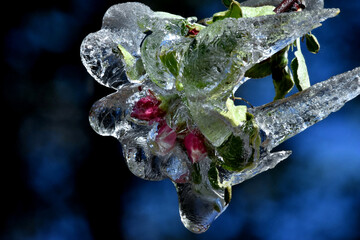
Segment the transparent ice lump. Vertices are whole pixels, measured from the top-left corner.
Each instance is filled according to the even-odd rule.
[[[97,101],[91,108],[89,118],[91,126],[99,135],[116,137],[122,145],[124,157],[131,173],[143,179],[157,181],[168,178],[173,182],[178,193],[180,216],[184,226],[194,233],[204,233],[213,221],[226,209],[231,199],[231,187],[274,167],[290,155],[291,151],[271,152],[276,146],[340,109],[344,104],[360,94],[360,67],[312,86],[292,96],[253,108],[245,108],[246,114],[237,113],[245,110],[228,102],[232,93],[250,78],[244,78],[245,72],[253,66],[276,53],[316,27],[323,21],[338,14],[339,9],[323,9],[323,1],[308,1],[304,11],[249,18],[227,18],[205,27],[196,24],[196,18],[187,18],[163,12],[154,12],[144,4],[133,2],[114,5],[105,13],[101,30],[89,34],[81,43],[81,59],[89,74],[102,85],[113,88],[115,92]],[[247,6],[278,5],[281,1],[250,0],[241,4]],[[235,121],[242,117],[242,121]]]

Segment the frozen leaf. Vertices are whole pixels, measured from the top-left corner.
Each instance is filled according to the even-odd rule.
[[[172,74],[176,77],[178,76],[179,72],[179,68],[180,68],[178,60],[180,59],[175,55],[177,55],[177,51],[172,50],[174,51],[169,50],[171,51],[162,51],[160,54],[160,59],[163,64],[170,72]]]
[[[236,127],[240,125],[242,123],[246,121],[246,117],[247,107],[243,105],[237,106],[234,105],[234,101],[229,98],[226,102],[226,104],[227,110],[219,113],[222,115],[231,122],[232,126]]]
[[[237,171],[237,172],[242,170],[250,164],[252,164],[251,158],[249,162],[248,160],[249,156],[243,139],[241,137],[237,136],[231,135],[221,146],[217,148],[217,152],[222,156],[223,161],[222,159],[221,166],[225,169],[226,169],[230,171]]]
[[[222,109],[216,109],[209,103],[202,103],[201,108],[198,102],[190,102],[189,107],[190,113],[194,121],[199,129],[208,141],[214,146],[219,146],[230,136],[232,131],[231,129],[231,125],[230,121],[227,121],[225,117],[220,113]]]
[[[207,22],[207,24],[211,24],[217,21],[222,20],[226,18],[239,18],[243,17],[242,10],[239,3],[236,1],[232,1],[229,6],[229,10],[225,11],[219,12],[213,15],[212,20]]]
[[[245,77],[257,79],[260,78],[264,78],[272,74],[271,63],[271,58],[269,58],[255,65],[251,68],[245,72]]]
[[[145,73],[144,67],[141,59],[137,59],[127,51],[124,47],[119,44],[118,47],[123,58],[124,64],[125,62],[125,67],[127,75],[130,80],[130,81],[134,82],[139,81],[140,83],[143,79],[142,77]]]
[[[230,4],[234,1],[232,0],[222,0],[223,4],[227,7],[230,7]]]
[[[246,18],[263,16],[268,15],[273,15],[276,13],[273,11],[275,7],[271,6],[251,7],[247,7],[241,6],[242,13],[242,17]]]
[[[288,53],[289,47],[287,47],[282,50],[273,56],[271,57],[271,61],[272,65],[271,66],[273,82],[275,90],[275,95],[274,100],[283,99],[286,95],[286,94],[290,92],[294,85],[294,82],[287,65],[288,65]]]
[[[320,45],[317,39],[313,34],[310,33],[305,35],[306,40],[306,44],[307,48],[310,52],[315,54],[319,52],[320,50]]]
[[[286,94],[290,92],[294,85],[294,82],[287,66],[283,68],[277,69],[273,71],[273,82],[275,90],[275,94],[274,100],[276,100],[284,98],[286,95]]]
[[[293,54],[295,54],[295,58],[292,60],[291,64],[291,68],[293,73],[294,79],[295,84],[299,91],[302,91],[310,87],[310,81],[307,68],[304,57],[301,51],[300,45],[300,41],[298,38],[297,45],[297,51]]]
[[[211,185],[214,189],[220,189],[220,182],[219,171],[215,162],[213,162],[210,167],[209,172],[208,170],[208,175],[209,181]]]
[[[233,1],[229,6],[229,10],[225,11],[219,12],[213,15],[212,20],[208,21],[207,24],[211,24],[219,20],[222,20],[226,18],[248,18],[261,16],[268,15],[274,15],[275,13],[273,12],[274,8],[273,6],[250,7],[246,7],[240,6],[240,5],[237,1]]]
[[[227,17],[235,18],[239,18],[242,17],[242,10],[239,3],[237,1],[233,1],[230,5],[228,12]]]

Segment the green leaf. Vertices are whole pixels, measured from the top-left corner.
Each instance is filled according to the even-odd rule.
[[[258,126],[255,121],[255,116],[248,112],[247,111],[246,116],[247,120],[243,126],[242,127],[243,132],[249,135],[249,142],[252,147],[253,145],[253,148],[258,149],[260,148],[261,140],[260,134],[259,133],[260,131]]]
[[[160,101],[161,102],[159,106],[160,109],[166,112],[168,112],[169,107],[171,104],[172,103],[178,99],[178,95],[176,94],[170,94],[168,95],[158,95],[157,97]]]
[[[208,21],[207,24],[211,24],[217,21],[222,20],[226,18],[232,17],[233,18],[241,18],[242,16],[242,11],[240,5],[237,1],[231,1],[230,5],[229,6],[229,10],[216,13],[213,15],[212,20]]]
[[[234,0],[222,0],[222,2],[228,9],[230,6],[233,1]]]
[[[227,111],[223,111],[219,113],[225,117],[225,118],[229,120],[232,125],[232,126],[236,127],[240,125],[242,122],[246,121],[246,117],[247,107],[243,105],[236,106],[234,105],[234,101],[229,98],[228,99],[226,103],[227,109]]]
[[[221,167],[230,171],[234,171],[239,172],[247,167],[251,166],[253,163],[250,156],[249,162],[247,158],[249,156],[248,155],[245,151],[244,147],[245,145],[244,140],[239,136],[231,135],[221,146],[217,148],[217,152],[219,153],[223,160],[222,164],[221,162]]]
[[[232,134],[221,146],[217,148],[217,151],[223,159],[221,166],[226,169],[232,171],[241,171],[244,167],[243,163],[244,159],[243,160],[244,150],[244,142],[242,138],[237,136],[235,136]]]
[[[198,184],[200,184],[202,180],[202,176],[201,175],[199,163],[195,163],[193,164],[192,175],[191,173],[193,183]]]
[[[240,3],[236,2],[238,1],[233,1],[230,6],[229,11],[229,17],[236,18],[241,18],[242,16],[242,10],[240,6]]]
[[[274,15],[277,14],[273,11],[275,8],[274,6],[270,6],[252,7],[246,7],[242,6],[241,8],[242,12],[242,17],[244,18],[248,18],[261,16],[270,15]]]
[[[197,108],[191,108],[191,112],[193,119],[201,132],[212,145],[216,146],[220,146],[231,134],[231,130],[230,128],[221,116],[221,115],[217,113],[215,112],[213,116],[209,115],[209,113],[201,112],[201,109],[199,112],[199,107]],[[218,114],[218,116],[214,115]]]
[[[235,171],[239,172],[245,169],[253,166],[254,160],[259,158],[260,154],[260,150],[261,140],[259,127],[256,123],[253,115],[249,113],[246,113],[246,122],[238,128],[242,133],[241,137],[233,134],[225,141],[218,147],[216,149],[217,153],[221,156],[222,160],[218,164],[225,169],[231,171]]]
[[[274,69],[275,68],[283,69],[284,68],[288,65],[288,56],[289,46],[287,46],[271,57],[272,68]]]
[[[175,86],[178,92],[179,91],[180,92],[184,90],[184,87],[182,83],[180,83],[182,82],[177,79],[175,83]]]
[[[267,76],[271,75],[272,71],[271,66],[271,58],[269,58],[265,60],[253,66],[253,67],[246,71],[245,76],[246,77],[256,79],[263,78]]]
[[[141,59],[137,59],[126,50],[122,45],[118,44],[118,48],[126,66],[126,73],[128,77],[132,80],[139,80],[141,77],[145,72],[143,64]]]
[[[207,24],[210,24],[223,19],[231,17],[234,18],[248,18],[261,16],[268,15],[274,15],[275,13],[273,10],[276,8],[273,6],[250,7],[246,7],[242,6],[236,1],[229,1],[229,6],[226,6],[230,9],[229,10],[220,12],[214,14],[212,20],[208,21]]]
[[[177,77],[179,73],[179,64],[177,58],[177,52],[175,51],[164,51],[162,52],[161,52],[159,57],[160,57],[161,62],[163,63],[165,67],[167,67],[170,73]]]
[[[300,44],[300,39],[298,39],[297,42],[297,51],[293,54],[295,54],[295,58],[292,60],[291,64],[291,68],[293,73],[295,84],[299,91],[302,91],[310,87],[310,81],[306,64],[304,57],[301,51]]]
[[[208,172],[208,178],[211,185],[214,189],[220,189],[219,182],[220,182],[219,173],[218,168],[217,170],[216,164],[214,161],[212,164],[211,162],[210,168]]]
[[[275,95],[274,100],[276,100],[284,98],[288,92],[290,92],[294,85],[294,82],[287,66],[288,64],[288,53],[289,47],[286,47],[279,52],[273,56],[271,58],[271,65],[273,82],[275,90]]]
[[[229,123],[224,118],[220,113],[222,109],[218,107],[213,105],[207,98],[205,101],[192,101],[187,98],[186,103],[189,109],[192,119],[198,128],[208,141],[214,146],[219,146],[232,134],[232,129]]]
[[[122,45],[118,44],[118,49],[119,49],[121,53],[123,58],[124,58],[124,61],[127,66],[132,67],[134,65],[135,61],[135,57],[130,54]]]
[[[215,13],[212,18],[212,20],[208,21],[207,24],[211,24],[219,20],[225,19],[228,15],[228,11],[223,11],[221,12]]]
[[[246,115],[247,119],[245,123],[240,127],[241,131],[244,135],[240,136],[236,136],[232,134],[223,144],[216,149],[222,158],[223,161],[220,163],[221,167],[230,171],[236,171],[238,172],[250,167],[253,166],[254,159],[258,159],[260,152],[260,148],[261,140],[259,127],[256,123],[252,114],[248,113]]]
[[[275,90],[275,94],[274,100],[285,98],[286,94],[290,92],[294,85],[294,82],[287,66],[285,68],[281,68],[274,71],[273,72],[272,76],[273,78],[273,82]]]
[[[317,39],[314,35],[310,33],[311,34],[306,34],[305,36],[306,40],[306,44],[307,48],[311,53],[315,54],[319,52],[320,50],[320,45]]]

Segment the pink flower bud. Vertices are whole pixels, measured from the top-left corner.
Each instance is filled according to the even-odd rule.
[[[179,178],[175,179],[174,182],[179,183],[185,183],[189,182],[189,172],[185,172],[187,173],[182,174]]]
[[[159,101],[150,91],[151,94],[147,96],[142,98],[136,103],[130,116],[141,120],[150,121],[157,121],[161,119],[165,114],[165,112],[160,109],[159,106],[161,103],[160,99]]]
[[[188,33],[188,35],[193,36],[195,36],[200,32],[194,28],[195,29],[190,29]]]
[[[207,152],[204,144],[204,140],[200,133],[195,132],[191,132],[187,134],[184,139],[184,145],[187,151],[187,153],[189,157],[193,164],[194,163],[199,162],[203,157],[207,155]]]
[[[160,129],[159,127],[158,133],[155,140],[159,148],[160,152],[165,153],[167,153],[175,146],[177,135],[176,131],[168,126],[165,120],[160,123]]]

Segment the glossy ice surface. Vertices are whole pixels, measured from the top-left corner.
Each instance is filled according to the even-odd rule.
[[[99,135],[117,137],[123,148],[124,157],[131,172],[140,178],[157,181],[168,178],[173,182],[178,193],[181,220],[190,231],[197,233],[205,232],[213,221],[226,209],[231,199],[231,187],[273,167],[290,155],[291,151],[271,152],[274,147],[338,110],[347,102],[360,94],[360,68],[356,69],[315,85],[290,97],[254,108],[235,106],[230,98],[233,92],[249,79],[244,77],[246,71],[256,64],[268,58],[318,26],[323,21],[338,14],[339,9],[323,9],[323,1],[307,1],[305,11],[248,18],[227,18],[205,26],[196,23],[196,18],[187,18],[162,12],[155,12],[143,4],[134,2],[115,5],[105,13],[102,29],[87,36],[81,46],[81,60],[91,76],[102,85],[115,89],[114,93],[101,99],[93,105],[89,117],[91,126]],[[250,1],[243,2],[244,6],[278,5],[281,1]]]

